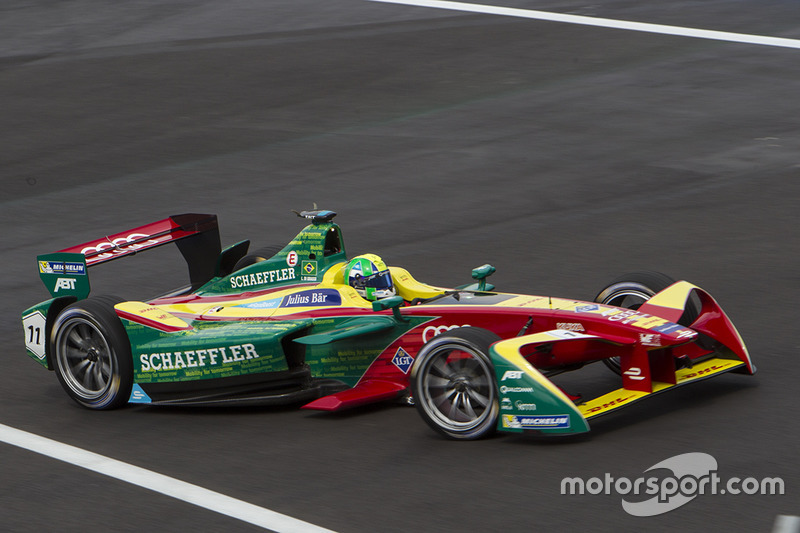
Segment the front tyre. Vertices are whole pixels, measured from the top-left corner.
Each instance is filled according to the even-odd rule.
[[[133,369],[130,345],[126,332],[114,310],[114,305],[123,300],[109,296],[99,296],[80,301],[68,306],[58,315],[53,326],[50,347],[56,374],[61,384],[70,397],[82,406],[92,409],[113,409],[126,403],[130,396],[133,378]]]
[[[449,438],[463,440],[475,440],[495,433],[499,410],[498,396],[494,370],[489,354],[489,346],[501,338],[491,332],[480,328],[464,327],[433,338],[421,348],[411,369],[410,380],[415,406],[422,417],[434,430]]]

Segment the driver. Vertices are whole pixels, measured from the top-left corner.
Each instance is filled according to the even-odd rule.
[[[349,262],[345,268],[344,275],[348,283],[352,287],[363,297],[368,300],[373,301],[396,295],[390,272],[380,257],[374,254],[364,254],[356,257]]]

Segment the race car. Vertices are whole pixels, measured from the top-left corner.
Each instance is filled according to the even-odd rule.
[[[701,288],[651,271],[622,275],[589,301],[497,292],[487,279],[496,269],[488,264],[471,270],[472,283],[450,289],[419,282],[404,268],[386,265],[373,253],[349,259],[334,211],[316,210],[297,213],[308,224],[290,242],[249,253],[249,240],[222,249],[216,215],[182,214],[36,258],[40,277],[53,297],[26,310],[22,315],[27,354],[55,374],[70,398],[89,409],[112,409],[128,404],[169,405],[260,405],[297,404],[308,410],[336,411],[376,402],[413,403],[424,421],[441,434],[452,439],[478,439],[498,431],[569,434],[589,431],[588,421],[650,396],[730,371],[752,374],[756,371],[741,336],[715,300]],[[174,242],[188,263],[190,285],[145,301],[90,295],[89,270],[97,265],[136,254]],[[585,400],[558,387],[550,378],[601,360],[619,375],[619,387],[597,397]]]

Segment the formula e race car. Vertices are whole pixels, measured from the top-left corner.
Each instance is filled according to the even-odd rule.
[[[756,371],[739,333],[713,298],[699,287],[652,272],[631,273],[611,282],[592,302],[496,292],[486,279],[496,269],[488,264],[472,270],[473,283],[452,289],[420,283],[403,267],[387,267],[372,253],[348,261],[335,212],[318,210],[297,213],[309,224],[286,245],[249,253],[249,240],[221,249],[216,215],[181,214],[37,258],[40,276],[53,298],[27,309],[22,316],[27,354],[55,374],[65,390],[78,404],[93,409],[112,409],[128,403],[158,405],[297,404],[306,409],[335,411],[374,402],[397,400],[413,403],[421,416],[433,429],[450,438],[474,440],[497,431],[560,434],[589,431],[587,420],[613,411],[649,396],[730,371],[752,374]],[[148,301],[126,301],[110,296],[90,296],[89,268],[125,257],[174,241],[188,263],[191,285]],[[556,386],[549,377],[600,360],[619,374],[620,388],[583,401]]]

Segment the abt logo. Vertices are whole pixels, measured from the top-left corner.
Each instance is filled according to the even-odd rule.
[[[58,278],[53,292],[57,292],[62,289],[71,290],[75,289],[76,278]]]
[[[521,379],[524,372],[522,371],[516,371],[510,370],[505,372],[500,381],[504,381],[508,379]]]

